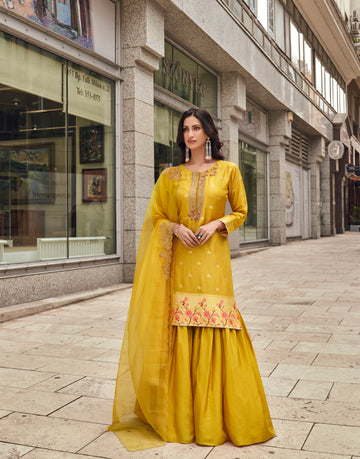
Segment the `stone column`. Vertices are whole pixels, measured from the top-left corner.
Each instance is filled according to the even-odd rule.
[[[136,258],[136,253],[143,220],[154,183],[154,93],[153,72],[158,69],[160,57],[164,55],[164,18],[163,9],[153,0],[122,0],[121,5],[121,31],[123,79],[122,88],[123,109],[122,118],[123,210],[124,272],[124,280],[128,282],[132,281]]]
[[[269,208],[270,222],[270,243],[274,245],[281,245],[286,243],[286,200],[285,202],[286,192],[285,180],[286,174],[285,149],[289,142],[291,135],[291,124],[288,120],[288,111],[275,111],[270,113],[269,120],[269,172],[270,204]]]
[[[332,191],[331,182],[330,159],[328,155],[326,155],[323,160],[320,164],[320,198],[321,206],[320,210],[321,218],[321,236],[330,236],[333,234],[332,230],[331,219]]]
[[[321,222],[320,218],[321,206],[320,174],[320,165],[325,155],[325,140],[322,136],[318,136],[311,138],[310,143],[310,176],[311,198],[311,237],[315,239],[321,237]]]
[[[224,144],[223,149],[226,160],[239,164],[239,145],[238,122],[242,117],[242,113],[246,110],[246,87],[244,78],[236,72],[229,72],[221,75],[221,109],[222,129],[220,133],[220,138]],[[238,251],[240,242],[238,231],[234,231],[229,238],[230,251]],[[227,211],[231,211],[228,207]]]

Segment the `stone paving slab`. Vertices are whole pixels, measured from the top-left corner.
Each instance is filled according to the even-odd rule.
[[[56,299],[43,300],[32,309],[30,305],[22,305],[18,312],[15,307],[0,312],[0,340],[0,459],[71,459],[100,458],[107,459],[146,458],[229,459],[242,458],[259,459],[272,457],[279,459],[360,459],[360,364],[358,351],[360,343],[360,261],[353,253],[360,244],[360,233],[347,233],[336,237],[294,242],[280,247],[273,247],[232,261],[235,295],[253,341],[277,436],[263,444],[239,448],[229,443],[214,448],[195,445],[168,444],[159,448],[131,453],[126,451],[113,433],[105,431],[111,416],[117,366],[131,293],[129,284]]]

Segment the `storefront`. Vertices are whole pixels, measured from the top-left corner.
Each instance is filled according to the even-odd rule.
[[[102,21],[97,20],[98,7],[85,0],[79,3],[85,8],[68,8],[58,2],[39,8],[15,3],[9,17],[4,7],[0,12],[6,19],[6,30],[0,30],[0,275],[2,284],[0,304],[14,304],[23,298],[29,300],[57,294],[91,287],[89,283],[95,272],[91,274],[87,260],[92,259],[97,267],[98,287],[108,277],[114,283],[121,279],[121,269],[105,267],[118,254],[117,195],[117,159],[115,139],[118,132],[115,105],[119,83],[115,54],[115,40],[110,47],[107,39],[115,39],[115,5],[108,0],[101,9]],[[73,281],[61,289],[61,283],[53,283],[54,291],[38,279],[50,272],[68,272],[62,278]],[[28,291],[16,287],[24,273],[28,281],[43,285],[43,290],[30,286]],[[10,286],[11,294],[6,292],[5,285]],[[74,265],[72,260],[77,260],[74,274]]]
[[[269,239],[268,230],[268,157],[266,145],[268,141],[267,114],[253,103],[247,100],[247,109],[239,123],[239,166],[242,174],[248,202],[248,215],[244,224],[240,229],[240,242],[254,242],[265,241]]]
[[[180,164],[180,152],[176,144],[178,123],[183,111],[194,105],[208,110],[217,120],[218,116],[218,79],[217,75],[196,59],[190,56],[178,46],[166,40],[164,58],[160,59],[159,71],[155,72],[154,80],[155,86],[154,119],[154,149],[155,181],[164,168]]]
[[[113,113],[114,83],[110,80],[71,62],[58,57],[0,31],[0,98],[1,114],[0,149],[0,212],[1,218],[0,239],[6,240],[1,263],[15,263],[50,260],[69,257],[113,254],[115,250],[114,153],[114,117]]]

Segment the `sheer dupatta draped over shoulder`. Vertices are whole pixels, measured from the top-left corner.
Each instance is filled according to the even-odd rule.
[[[146,214],[140,238],[132,294],[126,327],[123,340],[116,385],[113,413],[113,422],[108,430],[114,431],[128,450],[143,449],[164,444],[167,439],[169,323],[170,283],[170,273],[172,249],[173,227],[178,220],[175,197],[164,184],[165,175],[162,174],[155,185]]]

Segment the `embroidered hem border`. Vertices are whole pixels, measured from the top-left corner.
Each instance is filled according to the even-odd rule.
[[[175,292],[173,296],[169,317],[170,325],[179,326],[194,326],[218,328],[222,328],[241,329],[240,318],[240,314],[236,306],[234,297],[221,296],[210,294],[197,294],[191,293]]]

